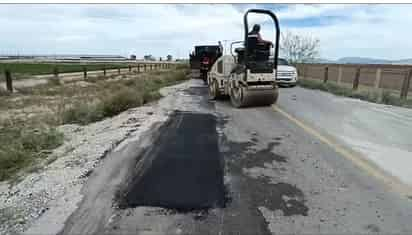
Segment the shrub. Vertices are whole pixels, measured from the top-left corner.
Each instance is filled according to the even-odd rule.
[[[98,106],[99,105],[83,103],[78,102],[68,109],[63,111],[62,114],[62,122],[65,124],[71,124],[75,123],[84,125],[93,122],[101,120],[104,117],[102,111]]]
[[[10,96],[11,94],[11,93],[2,87],[0,87],[0,97],[3,96]]]
[[[143,98],[141,93],[134,90],[130,88],[123,88],[115,93],[111,96],[103,100],[101,104],[100,104],[103,114],[104,117],[110,117],[118,114],[130,108],[136,107],[142,105],[143,103]]]
[[[48,78],[47,81],[47,85],[52,86],[58,86],[62,85],[62,83],[60,79],[55,77],[50,77],[52,78]]]
[[[36,127],[25,127],[17,125],[1,127],[0,132],[0,181],[6,180],[20,170],[30,165],[34,162],[46,156],[45,150],[48,151],[57,147],[63,143],[63,135],[53,128]]]

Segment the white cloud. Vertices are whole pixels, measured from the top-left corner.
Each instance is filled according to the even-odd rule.
[[[220,40],[238,40],[243,38],[243,11],[254,5],[201,5],[197,4],[189,5],[144,4],[138,5],[124,4],[122,5],[0,5],[0,54],[9,53],[35,53],[39,54],[50,53],[90,53],[127,55],[133,52],[140,56],[150,53],[156,56],[165,56],[170,53],[176,56],[186,57],[194,45],[215,43]],[[337,58],[347,56],[356,56],[377,57],[393,59],[412,57],[412,44],[408,42],[412,35],[408,30],[412,25],[411,5],[353,5],[337,4],[301,5],[290,5],[286,8],[274,9],[280,20],[282,30],[289,30],[318,37],[321,41],[321,56],[328,58]],[[327,24],[301,27],[288,25],[288,21],[300,22],[304,23],[313,18],[319,18]],[[264,37],[269,38],[273,32],[264,26]],[[252,17],[251,24],[263,19]],[[328,17],[336,17],[333,22]]]
[[[412,27],[412,16],[410,13],[412,6],[408,5],[390,5],[364,5],[342,11],[341,15],[347,18],[330,25],[315,27],[287,27],[286,29],[302,34],[314,36],[319,38],[321,42],[322,56],[335,59],[348,56],[374,57],[391,59],[412,58],[412,44],[409,42],[412,37],[412,33],[407,29]]]
[[[339,14],[343,10],[352,8],[357,5],[345,4],[322,4],[318,5],[308,4],[297,4],[295,5],[291,5],[287,8],[285,10],[281,11],[277,14],[280,19],[302,19],[310,17],[327,16],[339,15]]]

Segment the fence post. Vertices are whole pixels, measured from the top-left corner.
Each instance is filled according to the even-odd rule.
[[[339,65],[338,70],[338,74],[337,83],[340,84],[342,79],[342,77],[343,69],[341,65]]]
[[[7,89],[9,92],[13,92],[12,78],[11,73],[9,69],[6,69],[5,71],[6,85]]]
[[[324,77],[323,82],[326,83],[327,83],[328,79],[328,66],[326,66],[324,70]]]
[[[103,75],[106,76],[106,66],[104,64],[103,69]]]
[[[412,75],[412,69],[409,69],[405,76],[402,84],[402,88],[400,96],[401,99],[407,99],[410,83],[410,82]]]
[[[153,69],[153,64],[150,64],[150,71],[154,70]]]
[[[360,71],[360,69],[362,68],[358,67],[357,68],[354,80],[353,81],[353,90],[357,90],[358,88],[359,83]]]
[[[83,75],[84,79],[87,79],[87,68],[85,65],[83,68]]]
[[[140,71],[140,64],[137,64],[137,73],[141,72]]]
[[[304,78],[305,74],[304,73],[304,64],[299,64],[298,69],[298,75],[302,78]]]
[[[381,76],[382,70],[381,68],[377,68],[376,72],[376,76],[374,84],[374,88],[379,88],[380,86]]]
[[[57,79],[58,79],[59,73],[58,67],[56,65],[53,70],[54,78]]]
[[[132,66],[130,64],[128,65],[129,71],[130,73],[132,70]]]
[[[144,72],[148,71],[147,70],[147,64],[144,64]]]
[[[121,70],[119,66],[118,68],[118,74],[120,75],[121,74]]]

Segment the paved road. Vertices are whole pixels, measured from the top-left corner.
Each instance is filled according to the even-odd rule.
[[[93,172],[83,190],[85,197],[78,209],[68,220],[61,234],[272,234],[352,234],[357,233],[412,234],[412,200],[388,189],[386,185],[360,169],[332,148],[324,144],[271,107],[233,109],[228,101],[212,102],[207,99],[205,88],[198,85],[202,81],[192,81],[194,87],[177,93],[169,104],[171,110],[175,110],[166,123],[160,123],[142,138],[134,140],[108,155],[100,166]]]
[[[328,135],[336,139],[344,145],[360,153],[367,159],[371,161],[390,174],[398,178],[405,183],[412,186],[412,143],[411,139],[412,133],[412,109],[403,108],[387,105],[376,104],[354,99],[340,97],[324,92],[295,87],[282,89],[278,106],[283,110],[313,127],[319,131]]]

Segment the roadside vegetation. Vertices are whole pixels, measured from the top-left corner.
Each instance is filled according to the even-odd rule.
[[[63,143],[63,135],[55,130],[57,129],[50,127],[39,127],[27,126],[21,123],[11,123],[0,127],[0,181],[8,179],[18,172],[20,169],[29,167],[38,160],[45,159],[50,151]]]
[[[104,68],[108,69],[125,68],[129,66],[124,63],[111,63],[107,64],[99,63],[89,63],[85,64],[79,63],[0,63],[0,78],[4,76],[4,72],[7,68],[12,72],[13,78],[18,79],[26,78],[32,75],[52,74],[57,66],[59,73],[82,72],[85,66],[90,71],[101,70]]]
[[[0,90],[0,181],[12,179],[21,172],[36,169],[36,166],[43,162],[49,163],[51,150],[62,144],[64,139],[63,135],[56,130],[58,126],[64,124],[77,124],[84,125],[114,116],[128,109],[146,104],[160,98],[159,88],[179,83],[187,78],[188,69],[186,65],[172,69],[149,72],[145,73],[130,73],[126,74],[95,77],[90,77],[85,80],[62,84],[52,81],[42,85],[18,89],[16,93],[11,94],[4,90]]]
[[[412,108],[412,99],[403,100],[396,96],[391,92],[387,90],[376,90],[370,89],[364,90],[360,89],[356,91],[348,87],[341,86],[335,83],[330,82],[324,83],[321,81],[310,79],[301,79],[297,82],[299,86],[307,88],[325,91],[340,96],[355,98],[363,100],[370,102],[391,105]]]
[[[176,70],[168,73],[156,71],[134,80],[119,80],[116,82],[99,82],[95,85],[99,87],[94,102],[87,103],[81,102],[77,102],[73,104],[68,108],[63,107],[62,118],[61,123],[71,123],[86,124],[100,120],[107,117],[111,117],[131,108],[140,106],[157,99],[161,97],[159,92],[159,88],[175,84],[180,81],[185,80],[187,75],[184,69],[176,69]]]

